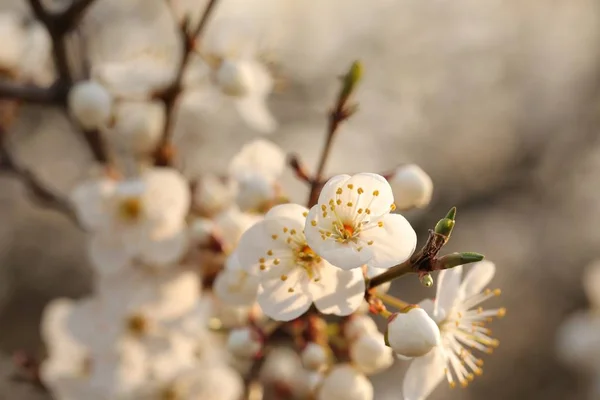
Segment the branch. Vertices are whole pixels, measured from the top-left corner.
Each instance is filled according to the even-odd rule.
[[[173,128],[174,110],[177,100],[182,90],[182,83],[185,71],[191,55],[195,48],[199,36],[204,30],[211,15],[214,10],[218,0],[209,0],[205,8],[201,18],[195,29],[190,32],[188,19],[184,19],[180,26],[179,33],[183,48],[182,54],[177,72],[173,81],[165,90],[154,97],[164,102],[166,116],[163,130],[163,134],[155,150],[154,155],[155,165],[162,166],[168,166],[172,164],[174,153],[171,144],[171,140]]]
[[[325,166],[330,154],[334,137],[340,124],[347,119],[357,111],[357,105],[347,105],[348,101],[358,82],[362,74],[362,65],[358,62],[354,62],[348,72],[343,78],[343,85],[341,89],[334,109],[330,112],[328,128],[325,144],[321,154],[318,166],[313,178],[310,192],[308,200],[308,208],[312,207],[317,201],[319,193],[323,185],[323,177]]]
[[[294,153],[290,153],[292,154],[288,154],[287,159],[288,166],[293,170],[296,177],[302,181],[312,185],[313,183],[313,178],[309,174],[306,168],[300,160],[299,156]]]
[[[56,104],[59,100],[59,91],[55,85],[45,88],[34,85],[21,85],[6,81],[0,81],[0,99],[16,99],[30,103],[47,104]]]

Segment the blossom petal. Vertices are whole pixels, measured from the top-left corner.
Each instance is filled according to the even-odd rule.
[[[314,206],[310,211],[307,217],[307,222],[304,229],[308,245],[320,256],[333,265],[346,270],[357,268],[367,263],[372,256],[371,252],[365,251],[359,251],[357,245],[351,242],[345,243],[341,243],[330,237],[324,236],[320,232],[327,224],[331,225],[332,222],[327,215],[324,219],[321,214],[321,210],[318,206]]]
[[[327,205],[330,199],[335,197],[337,188],[343,185],[347,181],[352,177],[346,174],[341,174],[331,177],[325,184],[321,190],[318,201],[319,205],[323,204]]]
[[[142,178],[146,186],[143,199],[146,211],[151,219],[158,218],[168,224],[173,224],[182,222],[190,207],[191,197],[190,189],[187,182],[179,172],[170,168],[153,168],[144,174]]]
[[[298,222],[298,226],[304,227],[307,215],[309,211],[306,207],[296,204],[292,203],[286,203],[288,204],[283,204],[273,207],[265,214],[265,218],[271,219],[272,218],[278,218],[283,217],[295,220]]]
[[[371,255],[368,265],[377,268],[389,268],[406,260],[412,255],[416,247],[417,240],[416,233],[408,221],[401,214],[387,214],[379,221],[383,223],[381,227],[375,226],[360,233],[360,239],[364,244],[364,250],[368,251]]]
[[[479,293],[487,286],[492,279],[495,273],[495,265],[491,261],[483,260],[485,261],[478,262],[469,267],[468,271],[465,275],[460,286],[459,293],[462,298],[467,298]]]
[[[139,250],[140,251],[139,258],[150,265],[157,266],[167,266],[179,260],[183,255],[187,249],[188,240],[187,235],[187,231],[181,226],[170,232],[156,232],[148,238]]]
[[[102,274],[109,274],[114,273],[128,266],[132,259],[132,255],[124,245],[119,235],[108,233],[98,233],[91,236],[89,240],[88,253],[90,260],[96,271]]]
[[[434,320],[438,322],[445,318],[450,311],[456,300],[458,298],[462,273],[462,266],[458,266],[453,268],[444,270],[440,272],[437,278],[438,280],[434,311]]]
[[[115,190],[115,183],[107,179],[102,180],[86,182],[76,187],[71,194],[70,198],[74,205],[78,219],[83,226],[91,230],[96,230],[107,226],[110,220],[108,203],[107,201],[113,194]]]
[[[433,299],[425,299],[418,303],[419,307],[426,311],[429,316],[433,319],[435,306],[435,303]]]
[[[265,97],[254,94],[235,100],[236,107],[241,116],[249,126],[258,131],[265,133],[271,133],[277,129],[278,123],[267,106]]]
[[[319,282],[311,282],[310,287],[315,305],[321,313],[343,316],[353,313],[361,304],[364,296],[365,284],[362,269],[345,270],[335,267],[323,260],[320,272],[321,276]]]
[[[298,317],[306,312],[310,307],[312,303],[312,297],[307,287],[308,281],[304,271],[300,268],[295,268],[288,274],[288,279],[284,281],[277,278],[266,281],[261,283],[257,299],[259,304],[265,315],[273,319],[281,321],[289,321]]]
[[[271,182],[276,179],[282,174],[285,167],[285,154],[280,147],[270,141],[263,139],[257,139],[244,145],[236,155],[232,159],[229,166],[229,174],[236,179],[240,177],[246,176],[248,172],[261,175]]]
[[[256,299],[259,283],[258,277],[249,274],[242,269],[236,254],[235,253],[227,259],[224,270],[219,273],[214,282],[213,289],[218,298],[225,303],[234,306],[250,306]]]
[[[419,357],[413,360],[405,375],[403,383],[403,394],[404,400],[425,400],[435,388],[442,380],[444,376],[444,370],[446,363],[440,347],[436,347],[423,357]]]

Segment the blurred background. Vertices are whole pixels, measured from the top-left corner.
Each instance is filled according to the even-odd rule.
[[[491,356],[484,356],[486,372],[466,389],[450,389],[441,384],[431,399],[584,399],[589,379],[563,367],[554,354],[555,330],[567,315],[588,305],[581,288],[581,269],[600,255],[600,143],[598,139],[600,72],[600,3],[596,0],[322,0],[223,0],[218,13],[241,23],[257,24],[268,41],[281,85],[268,102],[280,126],[269,138],[286,150],[297,152],[309,167],[314,167],[323,144],[328,108],[333,104],[339,77],[353,60],[361,59],[366,71],[356,96],[361,110],[340,129],[328,166],[328,173],[389,170],[400,163],[417,163],[433,177],[435,198],[429,208],[407,214],[423,241],[429,228],[452,206],[458,207],[457,225],[447,251],[480,251],[499,266],[493,284],[504,292],[493,306],[506,306],[508,314],[491,326],[502,345]],[[0,172],[0,399],[44,399],[32,387],[10,380],[10,354],[21,349],[40,355],[42,350],[38,328],[41,313],[48,300],[59,296],[80,297],[90,292],[93,276],[85,258],[84,236],[66,217],[37,205],[19,180]],[[58,110],[25,104],[10,132],[17,156],[53,189],[66,194],[86,173],[92,162],[84,144]],[[186,173],[192,176],[204,171],[224,171],[232,155],[249,139],[259,136],[229,107],[202,113],[183,104],[177,114],[176,135]],[[148,30],[159,31],[167,24],[163,10],[154,12],[153,4],[165,0],[123,1],[97,0],[81,25],[93,43],[95,33],[138,21]],[[376,400],[400,399],[399,380],[407,364],[398,362],[396,367],[375,378]],[[394,284],[393,292],[414,303],[435,292],[421,287],[416,279],[408,278]],[[307,190],[288,171],[285,182],[293,200],[304,202]],[[0,0],[0,11],[11,10],[30,15],[26,2]],[[176,0],[178,10],[202,11],[204,1]],[[122,19],[109,17],[125,7]]]

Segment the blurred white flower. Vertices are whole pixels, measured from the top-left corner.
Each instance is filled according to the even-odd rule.
[[[205,174],[199,178],[194,189],[193,200],[195,207],[197,207],[201,214],[207,217],[211,217],[222,211],[224,211],[232,205],[235,193],[231,185],[228,184],[213,174]]]
[[[84,129],[98,129],[104,127],[108,122],[111,116],[112,111],[113,99],[109,92],[100,84],[94,81],[83,81],[75,84],[70,91],[68,95],[68,108],[71,114]]]
[[[305,368],[316,371],[322,369],[327,363],[328,357],[324,347],[317,343],[311,342],[306,345],[306,346],[301,353],[301,359],[303,364]]]
[[[345,269],[355,269],[365,264],[378,268],[389,268],[408,259],[412,254],[416,246],[416,234],[406,219],[398,214],[389,214],[395,207],[391,186],[384,178],[376,174],[361,173],[353,176],[341,175],[333,177],[324,185],[316,205],[312,207],[306,221],[305,233],[308,243],[317,254],[338,267]]]
[[[338,364],[326,375],[317,393],[316,400],[370,400],[374,398],[373,387],[368,378],[350,364]]]
[[[7,72],[11,74],[17,74],[21,64],[22,51],[26,40],[25,21],[17,13],[3,12],[0,15],[0,40],[3,44],[0,50],[0,72]]]
[[[350,358],[353,364],[357,369],[366,374],[374,374],[382,371],[390,367],[394,362],[392,351],[385,343],[384,335],[378,332],[364,334],[359,337],[350,344]]]
[[[262,382],[267,384],[274,385],[281,388],[285,388],[288,392],[294,395],[306,392],[309,382],[306,371],[303,367],[300,357],[294,350],[286,347],[274,347],[266,354],[264,363],[261,368],[259,376]]]
[[[577,313],[571,316],[562,323],[557,333],[557,352],[560,358],[565,362],[575,367],[583,368],[587,370],[600,374],[600,315],[589,311]]]
[[[276,187],[277,181],[282,175],[285,165],[285,154],[278,146],[269,141],[262,139],[258,139],[244,145],[240,151],[233,157],[229,165],[229,175],[236,185],[237,194],[236,201],[242,210],[259,210],[264,204],[273,200],[276,195]]]
[[[120,101],[115,104],[113,116],[114,123],[109,130],[109,136],[117,148],[137,154],[148,154],[154,150],[163,131],[165,122],[165,108],[163,103],[159,101]]]
[[[224,268],[217,276],[213,285],[213,289],[217,297],[224,303],[234,306],[251,306],[256,300],[259,284],[259,280],[257,276],[251,274],[241,266],[236,253],[233,253],[226,261]]]
[[[407,312],[395,313],[389,319],[387,327],[387,339],[390,346],[397,354],[408,358],[424,356],[436,346],[440,344],[440,331],[435,321],[428,315],[426,311],[420,308],[412,308]]]
[[[452,388],[456,385],[455,379],[464,387],[477,375],[481,374],[483,362],[472,354],[466,347],[489,353],[500,343],[489,336],[491,331],[483,325],[492,317],[502,317],[506,312],[504,308],[489,310],[484,310],[477,305],[500,294],[499,290],[482,289],[494,278],[495,265],[487,260],[473,264],[461,283],[462,266],[441,271],[438,277],[437,291],[435,300],[425,300],[419,304],[439,326],[441,335],[441,343],[426,355],[413,360],[404,378],[403,393],[405,400],[416,400],[426,398],[445,376]]]
[[[211,241],[214,236],[215,223],[211,219],[199,217],[201,218],[196,218],[189,224],[188,234],[190,241],[197,245],[204,246],[208,245]]]
[[[372,334],[379,332],[377,326],[373,320],[369,315],[359,314],[355,314],[350,317],[343,325],[343,332],[346,338],[350,341],[352,341],[363,335]]]
[[[222,246],[225,253],[229,253],[233,251],[237,245],[243,233],[256,223],[262,219],[262,216],[240,211],[237,207],[233,206],[216,215],[213,220],[214,224],[214,235]]]
[[[413,164],[399,166],[388,180],[393,192],[396,205],[399,210],[407,210],[413,208],[424,208],[430,203],[433,191],[433,183],[428,174],[417,165]]]
[[[166,168],[154,168],[143,172],[138,178],[119,181],[103,179],[83,183],[74,190],[72,198],[79,219],[84,226],[92,231],[89,253],[92,262],[97,271],[103,274],[114,273],[126,267],[135,259],[153,266],[166,266],[178,260],[187,249],[187,237],[184,229],[184,219],[189,209],[190,195],[187,183],[179,173],[174,170]]]
[[[264,313],[273,319],[288,321],[298,317],[308,310],[313,301],[318,310],[325,314],[348,315],[356,310],[363,300],[365,285],[362,271],[358,269],[347,271],[337,268],[320,257],[308,246],[303,231],[308,210],[300,205],[292,204],[283,204],[272,208],[265,216],[264,220],[256,224],[243,235],[236,252],[241,265],[250,273],[258,275],[261,283],[259,288],[258,301]]]
[[[250,358],[256,356],[262,348],[262,341],[258,332],[248,327],[242,327],[230,331],[227,342],[227,349],[235,356],[243,358]]]

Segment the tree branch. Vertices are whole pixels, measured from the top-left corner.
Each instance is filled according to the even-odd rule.
[[[164,166],[172,165],[174,155],[171,144],[172,133],[173,129],[174,109],[178,98],[182,90],[182,83],[185,71],[191,55],[195,48],[199,36],[205,28],[210,17],[214,10],[218,0],[209,0],[205,8],[201,18],[194,30],[190,32],[188,19],[184,19],[180,26],[179,33],[183,48],[182,54],[176,75],[171,85],[160,93],[156,94],[156,98],[161,100],[164,103],[166,116],[163,130],[163,134],[158,144],[154,154],[155,165]]]

